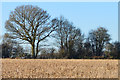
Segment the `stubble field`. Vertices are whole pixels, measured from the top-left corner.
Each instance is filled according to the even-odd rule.
[[[93,60],[87,59],[83,60],[83,59],[65,59],[2,59],[2,78],[118,78],[118,60],[98,60],[91,59]]]

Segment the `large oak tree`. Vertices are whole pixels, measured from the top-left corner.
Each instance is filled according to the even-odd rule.
[[[9,38],[13,39],[22,40],[29,42],[30,46],[31,44],[32,52],[32,57],[35,58],[37,57],[39,50],[39,46],[40,42],[47,38],[52,33],[56,27],[56,25],[55,27],[53,23],[54,21],[55,20],[50,20],[50,15],[44,10],[36,6],[28,5],[24,5],[22,6],[18,6],[15,10],[11,12],[9,18],[6,22],[5,27],[7,29],[7,33],[6,34]]]

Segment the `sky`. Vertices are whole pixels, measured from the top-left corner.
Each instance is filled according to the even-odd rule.
[[[111,41],[113,42],[118,40],[118,3],[116,2],[33,2],[3,2],[2,5],[2,26],[0,30],[1,33],[2,31],[2,36],[5,32],[5,30],[4,28],[6,20],[10,19],[9,18],[10,12],[15,10],[14,9],[18,6],[25,5],[30,5],[37,6],[47,11],[51,17],[52,18],[60,17],[61,15],[63,16],[71,22],[78,28],[80,28],[83,34],[84,33],[86,38],[89,32],[89,31],[97,29],[99,27],[103,27],[107,29],[109,34],[110,34],[112,39]]]

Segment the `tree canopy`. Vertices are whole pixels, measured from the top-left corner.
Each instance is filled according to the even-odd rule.
[[[17,7],[14,11],[11,12],[9,18],[6,22],[5,27],[7,30],[8,31],[6,35],[10,38],[15,39],[19,39],[29,42],[30,45],[31,43],[32,50],[32,54],[33,58],[37,57],[38,51],[39,51],[38,48],[40,42],[45,39],[54,31],[55,27],[52,20],[50,20],[50,15],[47,13],[48,12],[36,6],[28,5],[25,5]]]

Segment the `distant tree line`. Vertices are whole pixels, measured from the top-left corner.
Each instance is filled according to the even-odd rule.
[[[7,31],[4,36],[3,41],[0,46],[1,49],[2,47],[2,58],[31,58],[50,59],[119,59],[120,57],[120,42],[116,41],[116,42],[109,43],[111,39],[109,33],[108,35],[108,30],[103,27],[100,27],[95,30],[91,30],[89,33],[87,38],[85,38],[84,34],[82,34],[81,30],[73,25],[74,24],[70,22],[62,16],[58,18],[51,19],[49,14],[47,12],[40,8],[35,6],[29,5],[18,6],[14,11],[11,12],[8,20],[6,21],[5,26],[5,27]],[[54,40],[54,41],[58,48],[57,50],[54,48],[41,48],[42,45],[40,44],[44,44],[45,40]],[[20,42],[24,44],[25,43],[27,43],[31,45],[31,53],[26,53],[24,48],[19,44]]]

